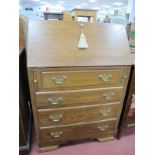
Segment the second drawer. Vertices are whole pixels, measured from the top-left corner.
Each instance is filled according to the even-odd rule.
[[[60,91],[42,92],[36,92],[36,103],[38,108],[45,108],[64,107],[77,106],[92,105],[100,103],[105,103],[120,102],[122,97],[123,91],[123,89],[121,88],[106,88],[108,89],[103,88],[100,88],[96,89],[88,89],[76,90]]]
[[[115,103],[117,104],[98,105],[92,106],[79,107],[63,108],[48,109],[42,110],[38,110],[39,114],[40,127],[49,126],[53,126],[69,124],[73,124],[77,123],[94,121],[107,119],[108,118],[117,118],[117,117],[119,110],[119,104]]]

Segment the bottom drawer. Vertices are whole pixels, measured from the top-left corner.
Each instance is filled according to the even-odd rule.
[[[40,146],[51,145],[56,145],[68,142],[68,141],[72,141],[81,139],[94,138],[101,138],[110,137],[114,136],[114,132],[115,128],[116,119],[111,119],[110,121],[108,120],[95,122],[93,123],[89,123],[74,125],[67,125],[62,127],[44,128],[40,129]]]

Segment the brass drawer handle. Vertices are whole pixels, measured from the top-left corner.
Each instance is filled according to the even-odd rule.
[[[49,118],[51,120],[54,122],[57,122],[61,120],[63,116],[64,115],[50,115]]]
[[[106,131],[109,126],[107,125],[103,126],[98,126],[97,128],[101,131]]]
[[[49,103],[53,105],[57,105],[61,103],[62,99],[62,97],[49,97],[48,99]]]
[[[63,75],[61,76],[52,77],[52,80],[57,84],[63,84],[66,79],[67,79],[66,76]]]
[[[98,77],[104,82],[106,82],[110,80],[111,80],[112,76],[111,74],[100,74]]]
[[[115,95],[115,93],[105,93],[101,95],[105,98],[103,99],[111,100],[113,98],[111,97]]]
[[[55,131],[57,132],[52,132],[51,131],[50,136],[54,138],[58,138],[62,136],[61,135],[64,133],[61,131]]]
[[[101,110],[98,112],[104,116],[107,116],[108,115],[112,112],[111,109],[106,109],[105,110]]]

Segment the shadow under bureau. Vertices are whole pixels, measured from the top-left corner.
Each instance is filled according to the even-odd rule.
[[[112,140],[116,134],[120,117],[122,110],[124,98],[130,72],[130,67],[132,63],[129,52],[127,38],[124,27],[116,25],[86,24],[85,27],[84,32],[87,37],[89,48],[87,49],[78,49],[76,45],[78,41],[80,33],[79,27],[79,23],[74,22],[54,21],[29,21],[29,27],[27,51],[27,63],[32,106],[34,118],[36,137],[39,146],[40,152],[54,150],[61,144],[71,141],[83,139],[97,139],[100,141]]]

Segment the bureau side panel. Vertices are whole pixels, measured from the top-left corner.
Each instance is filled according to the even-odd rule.
[[[35,80],[38,80],[34,78],[38,78],[36,77],[35,76],[36,72],[34,72],[32,68],[28,68],[28,75],[29,83],[30,93],[32,108],[34,121],[34,125],[35,129],[36,139],[38,143],[40,142],[39,129],[39,123],[37,111],[35,95],[35,90],[37,86],[37,84]]]
[[[115,126],[115,137],[117,135],[118,129],[118,124],[120,120],[120,118],[122,111],[124,103],[125,96],[126,94],[127,86],[129,79],[130,72],[131,68],[131,66],[128,66],[124,71],[124,73],[126,76],[125,80],[124,78],[123,92],[121,100],[121,104],[119,104],[119,106],[118,110],[119,108],[118,112],[117,117],[118,115],[117,120]]]

